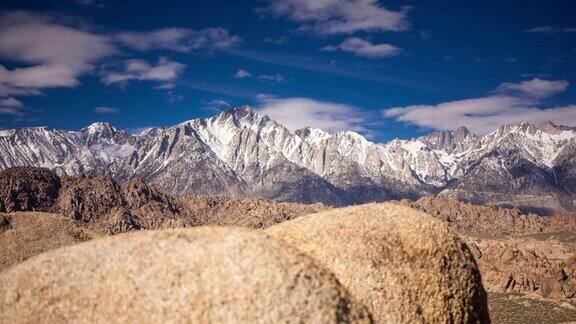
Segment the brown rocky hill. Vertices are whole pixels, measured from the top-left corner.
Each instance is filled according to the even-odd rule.
[[[524,235],[560,231],[571,231],[576,232],[576,216],[569,214],[557,214],[549,216],[541,216],[534,214],[524,214],[517,208],[505,208],[493,205],[477,205],[466,203],[450,198],[427,196],[414,201],[402,200],[400,203],[423,211],[441,220],[452,229],[461,234],[480,236],[520,236]]]
[[[3,248],[0,255],[0,269],[22,261],[34,255],[50,249],[74,244],[97,235],[110,235],[145,229],[149,230],[169,228],[192,227],[204,225],[218,225],[263,228],[301,215],[315,212],[327,208],[320,204],[308,205],[293,203],[276,203],[258,199],[235,199],[223,197],[175,197],[164,193],[138,179],[132,179],[120,184],[108,176],[96,175],[60,178],[48,169],[23,167],[0,171],[0,243]]]
[[[60,180],[58,176],[47,169],[32,167],[17,167],[0,172],[0,212],[33,211],[45,211],[49,210],[57,198],[60,187]]]
[[[163,193],[154,186],[137,179],[132,179],[120,184],[110,177],[103,175],[92,175],[60,178],[51,171],[41,168],[20,167],[0,171],[0,212],[29,211],[40,211],[60,214],[72,220],[77,224],[101,234],[113,234],[142,229],[155,229],[209,225],[223,225],[261,228],[302,215],[327,208],[320,204],[307,205],[294,203],[274,203],[259,199],[235,199],[223,197],[177,197]]]

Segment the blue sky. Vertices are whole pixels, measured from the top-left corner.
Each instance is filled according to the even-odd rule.
[[[503,123],[526,121],[537,123],[547,120],[576,127],[576,27],[573,14],[576,10],[575,1],[440,1],[314,0],[226,1],[114,1],[110,0],[44,1],[5,0],[0,6],[0,128],[43,125],[74,130],[96,121],[108,121],[119,127],[133,131],[153,126],[168,126],[193,118],[210,116],[227,107],[249,104],[294,129],[308,125],[332,131],[354,129],[376,141],[418,136],[435,129],[452,129],[463,124],[476,133],[486,133]]]

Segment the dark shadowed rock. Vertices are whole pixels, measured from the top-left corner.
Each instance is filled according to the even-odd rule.
[[[32,167],[15,167],[0,172],[0,212],[31,211],[48,211],[55,201],[58,195],[58,191],[60,187],[60,180],[58,176],[48,169]]]

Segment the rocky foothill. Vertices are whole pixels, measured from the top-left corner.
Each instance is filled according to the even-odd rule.
[[[304,214],[315,212],[327,208],[321,204],[274,203],[259,199],[233,199],[225,197],[178,197],[162,193],[154,186],[137,179],[132,179],[120,184],[109,176],[99,175],[77,176],[73,177],[67,176],[60,177],[45,168],[20,167],[6,170],[0,172],[0,213],[34,211],[60,214],[73,221],[77,225],[104,235],[116,234],[134,230],[191,227],[203,225],[222,225],[261,228]]]

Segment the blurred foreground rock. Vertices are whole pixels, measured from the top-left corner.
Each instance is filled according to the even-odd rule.
[[[260,232],[239,229],[202,227],[195,229],[145,231],[96,240],[43,254],[16,266],[0,274],[0,323],[29,322],[106,322],[123,323],[127,322],[260,323],[295,322],[316,323],[357,323],[370,322],[370,316],[363,305],[354,302],[332,273],[318,266],[306,255]]]
[[[366,205],[337,209],[300,217],[269,228],[266,232],[305,252],[335,273],[338,278],[353,295],[367,305],[376,320],[381,323],[480,322],[488,322],[488,312],[486,294],[482,285],[479,270],[466,244],[438,221],[423,213],[411,208],[388,203]]]

